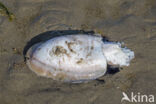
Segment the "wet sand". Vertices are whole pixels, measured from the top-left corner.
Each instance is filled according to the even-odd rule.
[[[129,95],[133,92],[137,94],[139,92],[148,95],[152,94],[156,97],[156,59],[156,0],[83,0],[15,0],[0,0],[16,17],[11,23],[6,17],[0,16],[0,104],[120,104],[123,91]],[[111,41],[120,41],[124,42],[126,46],[135,52],[135,59],[131,63],[129,67],[124,67],[117,74],[107,74],[100,78],[100,81],[95,80],[88,83],[74,84],[66,83],[62,83],[46,78],[38,76],[28,68],[24,61],[24,55],[26,51],[32,44],[49,38],[56,34],[59,35],[87,32],[85,31],[99,33],[106,37]],[[123,104],[131,104],[130,102],[124,101]],[[146,104],[145,102],[140,104]]]

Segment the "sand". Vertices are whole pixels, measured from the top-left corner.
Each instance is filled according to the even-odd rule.
[[[144,94],[148,95],[152,94],[156,97],[156,59],[156,0],[0,0],[16,17],[11,23],[6,16],[0,16],[0,104],[121,104],[122,92],[124,92],[130,97],[131,92]],[[135,59],[131,63],[129,67],[123,67],[118,73],[105,75],[99,79],[100,81],[95,80],[88,83],[75,84],[58,82],[51,79],[38,76],[30,70],[24,61],[24,56],[28,48],[33,44],[43,40],[46,40],[55,35],[60,35],[78,33],[89,33],[99,33],[106,37],[112,41],[120,41],[124,42],[126,46],[135,52]],[[130,102],[124,101],[123,104],[130,104]],[[147,102],[143,102],[140,104],[144,104]]]

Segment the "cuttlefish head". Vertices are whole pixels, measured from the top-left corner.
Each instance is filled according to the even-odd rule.
[[[108,65],[117,66],[129,66],[130,62],[134,57],[134,52],[129,49],[125,47],[126,48],[122,48],[120,43],[110,42],[104,42],[103,46],[102,49],[103,47],[103,52],[106,58],[107,62]]]

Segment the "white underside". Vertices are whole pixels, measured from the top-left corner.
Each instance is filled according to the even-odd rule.
[[[107,62],[110,62],[115,65],[125,66],[129,66],[130,60],[134,58],[134,52],[130,51],[130,50],[125,48],[121,48],[119,44],[117,43],[106,42],[102,42],[102,38],[98,36],[87,35],[83,35],[79,34],[80,35],[70,35],[57,37],[49,40],[37,47],[33,53],[32,57],[35,58],[41,62],[45,64],[45,66],[41,66],[40,63],[35,60],[32,60],[33,64],[40,66],[54,74],[54,75],[60,72],[62,72],[66,73],[70,75],[74,75],[78,77],[81,81],[81,76],[88,76],[88,79],[94,79],[101,76],[106,72],[107,66]],[[60,48],[57,47],[62,47]]]

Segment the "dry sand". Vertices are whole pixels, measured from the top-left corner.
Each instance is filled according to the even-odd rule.
[[[153,94],[156,98],[156,26],[156,0],[0,0],[15,15],[16,19],[11,22],[5,17],[0,16],[0,104],[120,104],[123,91],[130,95],[132,91],[137,94],[139,92],[142,94]],[[85,31],[93,31],[98,33],[102,33],[102,35],[108,37],[112,41],[120,41],[124,42],[126,46],[135,52],[135,58],[129,67],[125,67],[117,73],[112,75],[106,75],[101,78],[101,82],[95,80],[88,83],[76,84],[62,83],[38,76],[30,70],[24,62],[24,55],[27,49],[30,45],[42,40],[47,39],[53,35],[57,34],[57,35],[77,33],[82,33]],[[125,101],[124,104],[131,104]],[[140,104],[148,104],[144,102]]]

